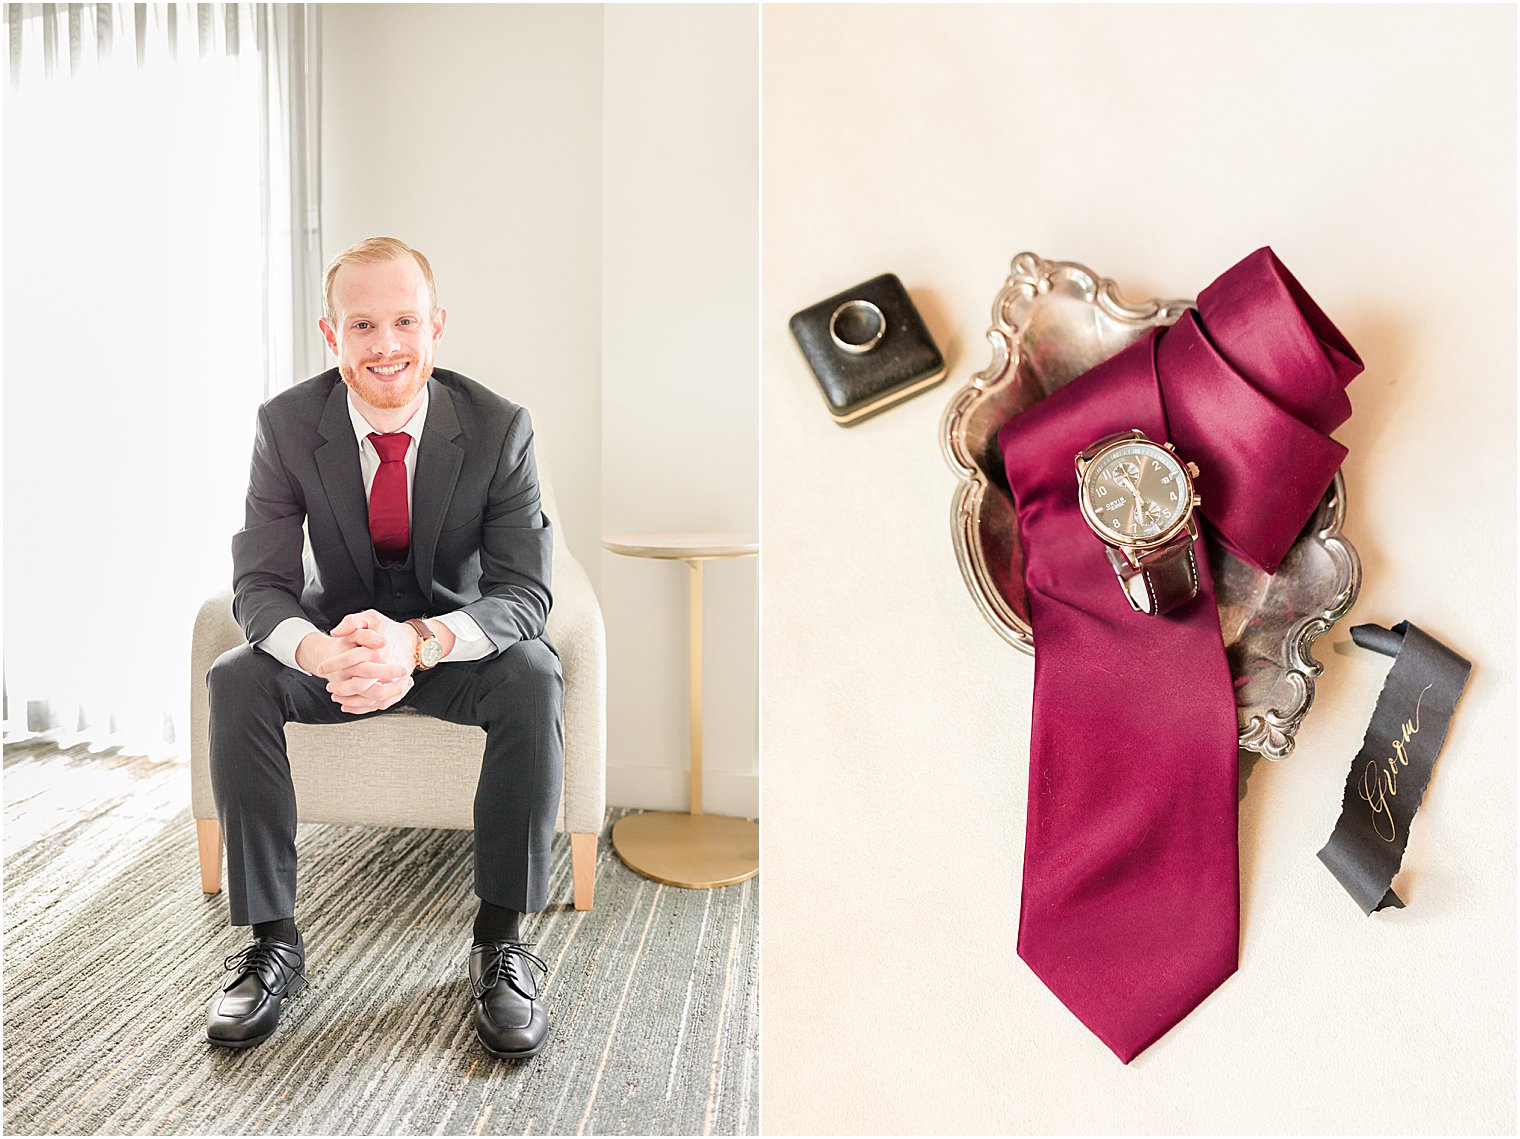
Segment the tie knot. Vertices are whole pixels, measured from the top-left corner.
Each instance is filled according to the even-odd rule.
[[[412,437],[404,431],[384,434],[370,433],[368,437],[383,462],[395,462],[404,460]]]

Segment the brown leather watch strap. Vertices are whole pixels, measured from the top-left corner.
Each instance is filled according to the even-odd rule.
[[[1089,461],[1101,451],[1111,444],[1124,440],[1132,440],[1137,438],[1137,429],[1131,429],[1106,436],[1098,440],[1079,453],[1076,458],[1079,463]],[[1142,433],[1138,433],[1138,438],[1143,441],[1152,442]]]
[[[1194,535],[1186,530],[1165,546],[1141,555],[1139,567],[1131,565],[1122,553],[1110,547],[1107,552],[1132,606],[1139,612],[1154,615],[1163,614],[1196,597],[1198,586]]]
[[[1147,557],[1141,558],[1142,571],[1153,614],[1162,614],[1192,599],[1198,592],[1198,583],[1195,556],[1196,542],[1190,534],[1184,533],[1177,541]]]

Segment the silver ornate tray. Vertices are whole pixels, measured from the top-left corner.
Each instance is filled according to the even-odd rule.
[[[994,301],[988,337],[992,361],[953,396],[942,420],[942,445],[959,482],[952,503],[952,532],[957,559],[972,597],[993,628],[1016,648],[1033,653],[1016,519],[996,441],[997,430],[1010,417],[1117,352],[1151,327],[1173,323],[1192,302],[1179,300],[1127,304],[1113,282],[1076,263],[1047,261],[1026,251],[1013,259],[1010,274]],[[1276,575],[1268,575],[1209,543],[1223,636],[1235,684],[1241,747],[1271,759],[1283,759],[1293,751],[1295,733],[1311,706],[1321,665],[1311,655],[1311,644],[1351,608],[1360,587],[1361,571],[1356,552],[1341,532],[1345,511],[1345,483],[1340,472]]]

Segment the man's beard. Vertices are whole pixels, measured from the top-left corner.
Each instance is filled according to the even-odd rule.
[[[340,366],[340,374],[347,385],[359,398],[372,407],[384,410],[402,408],[416,398],[426,384],[433,371],[432,362],[413,361],[414,373],[411,381],[403,388],[393,384],[384,384],[370,376],[365,369],[356,370],[346,365]]]

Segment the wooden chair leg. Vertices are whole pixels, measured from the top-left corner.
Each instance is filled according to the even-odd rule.
[[[572,870],[574,897],[574,909],[578,911],[591,910],[593,903],[597,855],[598,836],[594,833],[571,833]]]
[[[218,894],[221,889],[221,876],[222,842],[219,822],[216,818],[196,820],[202,888],[204,894]]]

